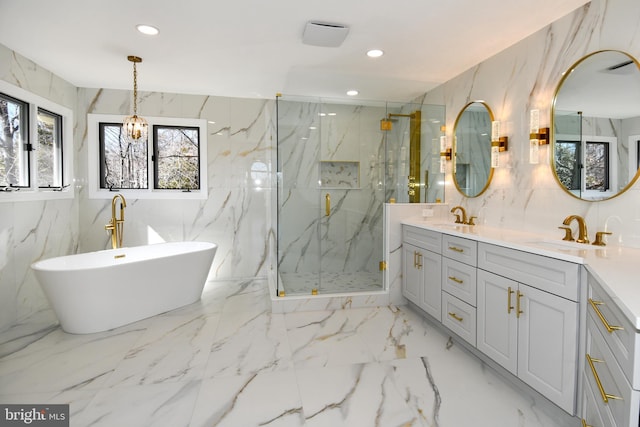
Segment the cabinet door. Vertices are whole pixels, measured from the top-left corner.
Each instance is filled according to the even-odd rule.
[[[518,377],[571,414],[575,413],[575,395],[577,372],[576,358],[577,352],[577,340],[578,304],[574,302],[525,285],[520,284],[519,302],[522,312],[519,317],[518,328]]]
[[[513,374],[517,376],[517,319],[515,311],[516,295],[518,283],[483,270],[477,270],[477,348]]]
[[[418,267],[418,255],[422,250],[416,246],[403,242],[403,268],[402,293],[406,298],[417,305],[420,305],[421,300],[422,280],[422,271]]]
[[[422,250],[419,256],[419,267],[422,272],[423,287],[421,297],[421,301],[419,305],[424,311],[431,315],[439,321],[441,321],[442,280],[442,272],[441,268],[442,264],[442,255],[426,250]]]

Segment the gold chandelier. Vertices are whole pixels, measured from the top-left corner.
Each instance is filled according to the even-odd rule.
[[[144,118],[137,116],[137,75],[136,64],[142,62],[142,58],[135,56],[128,56],[127,59],[133,63],[133,115],[126,117],[123,122],[123,127],[126,138],[136,141],[140,139],[147,140],[148,126],[147,122]]]

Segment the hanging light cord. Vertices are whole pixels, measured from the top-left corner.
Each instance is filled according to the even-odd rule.
[[[133,62],[133,113],[134,117],[137,117],[137,70],[136,65],[137,63],[142,61],[142,59],[136,56],[129,56],[128,59],[129,61]]]

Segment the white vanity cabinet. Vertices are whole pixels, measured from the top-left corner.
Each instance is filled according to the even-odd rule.
[[[571,415],[576,414],[578,381],[579,309],[581,266],[574,263],[494,244],[443,232],[407,225],[403,225],[403,295],[470,345],[472,350],[480,357],[491,359]]]
[[[442,238],[442,233],[422,229],[415,227],[403,226],[403,280],[402,293],[409,300],[441,322],[441,272],[442,258],[440,254]]]
[[[579,265],[494,245],[478,243],[477,299],[477,349],[492,359],[570,414],[575,414],[577,381],[578,315]]]
[[[590,401],[590,405],[584,405],[582,411],[583,424],[595,427],[602,425],[620,427],[635,427],[639,426],[640,410],[640,360],[640,338],[638,332],[603,289],[594,276],[587,274],[588,290],[587,313],[587,336],[584,373],[585,383],[583,391],[583,402]]]
[[[476,274],[477,252],[477,242],[467,239],[444,234],[442,238],[442,323],[452,331],[473,346],[476,346]]]

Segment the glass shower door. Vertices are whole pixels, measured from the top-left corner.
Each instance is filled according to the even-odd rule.
[[[386,152],[384,135],[379,128],[379,119],[386,113],[385,102],[367,106],[288,98],[277,100],[278,216],[277,233],[279,289],[289,295],[348,293],[382,289],[382,272],[379,267],[383,257],[383,204],[385,197]]]
[[[365,105],[324,102],[321,107],[320,116],[321,120],[319,181],[320,185],[320,228],[319,232],[320,252],[320,294],[361,292],[382,290],[382,271],[379,264],[383,259],[383,204],[385,196],[386,153],[384,135],[378,123],[385,110],[385,103],[369,103]]]
[[[320,104],[314,101],[277,100],[277,110],[278,213],[277,230],[278,274],[278,289],[280,294],[291,295],[310,294],[320,287],[320,208],[320,191],[318,187],[318,172],[320,136],[319,122]]]

